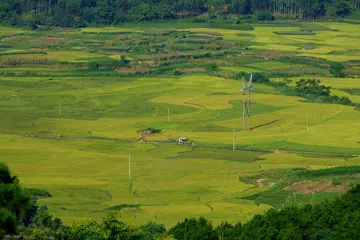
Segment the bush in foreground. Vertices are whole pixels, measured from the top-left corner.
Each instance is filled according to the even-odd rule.
[[[19,224],[26,211],[30,205],[30,199],[24,195],[23,191],[16,176],[12,176],[7,165],[0,163],[0,240],[6,234],[12,234],[16,233],[18,224]]]
[[[198,219],[188,219],[179,223],[169,230],[169,234],[171,234],[177,239],[185,239],[189,240],[196,239],[220,239],[224,240],[231,239],[257,239],[291,239],[295,240],[299,239],[357,239],[360,228],[360,186],[359,184],[341,197],[333,201],[324,202],[318,205],[307,205],[301,208],[295,207],[291,207],[280,210],[272,209],[263,215],[257,215],[250,221],[244,225],[238,224],[234,226],[230,224],[225,223],[214,229],[211,224],[202,218]]]

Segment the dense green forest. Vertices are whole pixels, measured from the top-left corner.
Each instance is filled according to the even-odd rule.
[[[30,236],[38,240],[54,239],[71,240],[93,239],[102,240],[115,240],[119,239],[140,240],[164,239],[193,240],[203,239],[208,240],[247,239],[352,239],[358,239],[358,234],[360,227],[360,184],[354,187],[342,197],[316,205],[307,205],[301,208],[297,207],[290,207],[279,210],[273,208],[263,215],[256,215],[250,222],[243,224],[239,223],[234,225],[225,222],[215,228],[210,222],[203,218],[195,219],[185,219],[167,231],[163,225],[151,222],[145,225],[139,226],[128,225],[117,220],[116,214],[110,214],[100,222],[92,221],[70,227],[64,226],[60,219],[54,217],[48,213],[46,206],[36,206],[36,196],[50,195],[42,190],[27,189],[23,190],[20,185],[17,177],[11,176],[9,169],[6,165],[0,163],[0,239],[10,235]]]
[[[175,19],[198,16],[207,12],[210,19],[221,15],[225,21],[229,14],[244,15],[256,18],[259,20],[272,20],[276,17],[283,17],[302,20],[308,20],[317,19],[326,16],[333,16],[344,17],[349,15],[360,8],[360,0],[180,0],[176,1],[168,0],[0,0],[0,23],[12,25],[28,25],[30,26],[41,25],[71,27],[83,27],[89,24],[101,24],[105,25],[126,22],[136,22]]]

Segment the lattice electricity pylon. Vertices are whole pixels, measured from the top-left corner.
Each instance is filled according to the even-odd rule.
[[[250,131],[251,129],[251,91],[253,87],[252,82],[252,77],[253,75],[251,73],[249,81],[247,86],[245,86],[245,79],[243,76],[243,87],[241,90],[243,93],[243,120],[242,127],[244,131],[246,130],[245,127],[245,119],[248,118],[248,125],[247,130]],[[246,95],[248,96],[248,99],[246,99]],[[249,94],[246,94],[247,92]]]

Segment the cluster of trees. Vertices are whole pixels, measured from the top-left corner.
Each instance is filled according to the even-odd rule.
[[[0,22],[15,25],[30,25],[34,26],[37,24],[53,26],[76,27],[83,27],[89,23],[102,24],[106,25],[124,22],[133,22],[171,19],[198,15],[205,12],[216,12],[220,14],[225,14],[229,13],[238,14],[251,14],[258,13],[260,20],[269,20],[273,19],[273,15],[286,15],[296,17],[303,20],[319,18],[326,15],[328,10],[330,9],[339,16],[345,16],[350,15],[352,11],[360,8],[360,0],[179,0],[175,1],[169,0],[0,0]]]
[[[272,209],[264,215],[256,215],[249,223],[244,225],[242,231],[242,236],[257,236],[252,239],[338,239],[342,238],[347,239],[353,239],[360,226],[358,220],[360,216],[359,203],[360,186],[357,186],[339,199],[332,202],[325,202],[319,205],[308,205],[302,208],[291,207],[278,211]]]
[[[18,177],[11,176],[10,172],[7,166],[3,164],[0,164],[0,238],[1,240],[6,233],[12,234],[16,233],[17,226],[20,222],[20,220],[25,214],[25,213],[30,206],[30,198],[24,195],[19,183]]]
[[[36,204],[35,198],[25,194],[19,183],[17,176],[11,176],[9,169],[6,164],[0,163],[0,239],[4,239],[4,235],[15,234],[19,232],[30,235],[40,229],[44,232],[49,233],[58,231],[63,228],[61,220],[49,214],[46,206],[42,206],[38,207]]]
[[[310,79],[301,79],[297,81],[296,84],[295,90],[301,95],[305,96],[306,95],[325,96],[330,96],[330,91],[331,87],[323,85],[320,80]]]
[[[338,62],[335,62],[331,64],[329,70],[331,74],[335,77],[340,78],[346,77],[345,70],[345,66],[343,64]]]
[[[298,95],[306,98],[310,100],[312,100],[330,103],[336,103],[346,105],[354,105],[354,103],[347,97],[343,97],[345,96],[340,97],[335,95],[330,95],[331,91],[330,92],[331,87],[323,85],[320,80],[310,79],[301,79],[296,82],[295,90]]]
[[[295,207],[291,207],[280,210],[272,209],[263,215],[257,215],[250,221],[243,225],[239,224],[233,225],[226,223],[214,228],[211,223],[202,218],[198,219],[185,219],[185,221],[179,223],[168,231],[177,239],[182,240],[204,239],[208,240],[257,239],[295,239],[354,239],[358,238],[358,232],[360,228],[360,186],[358,185],[340,198],[333,201],[328,201],[318,205],[307,205],[301,208]]]
[[[116,59],[99,62],[100,61],[89,61],[87,65],[87,69],[91,71],[96,71],[100,69],[113,69],[117,67],[121,67],[126,66],[129,64],[129,60],[127,60],[125,56],[120,56],[120,60],[116,60]]]
[[[121,240],[125,239],[130,240],[151,240],[160,239],[166,235],[166,230],[163,224],[158,224],[153,222],[149,222],[148,224],[140,226],[135,226],[127,225],[117,220],[117,216],[115,214],[111,214],[106,217],[104,217],[100,223],[95,221],[91,221],[78,225],[71,227],[64,228],[59,231],[56,231],[49,234],[49,232],[38,231],[33,235],[36,240],[48,240],[52,239],[61,240]]]
[[[17,178],[11,175],[6,165],[0,163],[0,239],[4,239],[4,235],[16,234],[20,231],[26,235],[31,235],[33,239],[40,240],[56,239],[61,240],[83,240],[87,239],[106,240],[116,240],[120,239],[137,240],[167,239],[190,240],[196,240],[200,239],[209,240],[257,239],[357,239],[360,226],[360,184],[354,187],[341,197],[331,201],[327,201],[317,205],[307,205],[301,208],[295,207],[290,207],[280,210],[272,209],[263,215],[256,215],[250,222],[243,224],[239,223],[234,225],[225,222],[215,228],[210,222],[203,218],[196,219],[192,218],[183,220],[167,231],[163,225],[151,222],[142,226],[136,226],[128,225],[118,221],[115,214],[111,214],[103,219],[100,223],[93,221],[71,227],[64,227],[59,219],[49,215],[45,206],[38,208],[29,197],[24,195]]]

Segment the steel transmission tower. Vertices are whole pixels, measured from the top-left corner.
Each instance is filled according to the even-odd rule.
[[[252,82],[252,77],[253,75],[251,73],[249,81],[247,86],[245,86],[245,79],[244,77],[242,78],[243,82],[243,87],[241,90],[243,93],[243,119],[242,126],[244,131],[246,130],[250,131],[251,129],[251,92],[253,87]],[[248,123],[247,130],[245,127],[246,118],[248,118]],[[246,97],[246,96],[248,96],[247,100]]]

